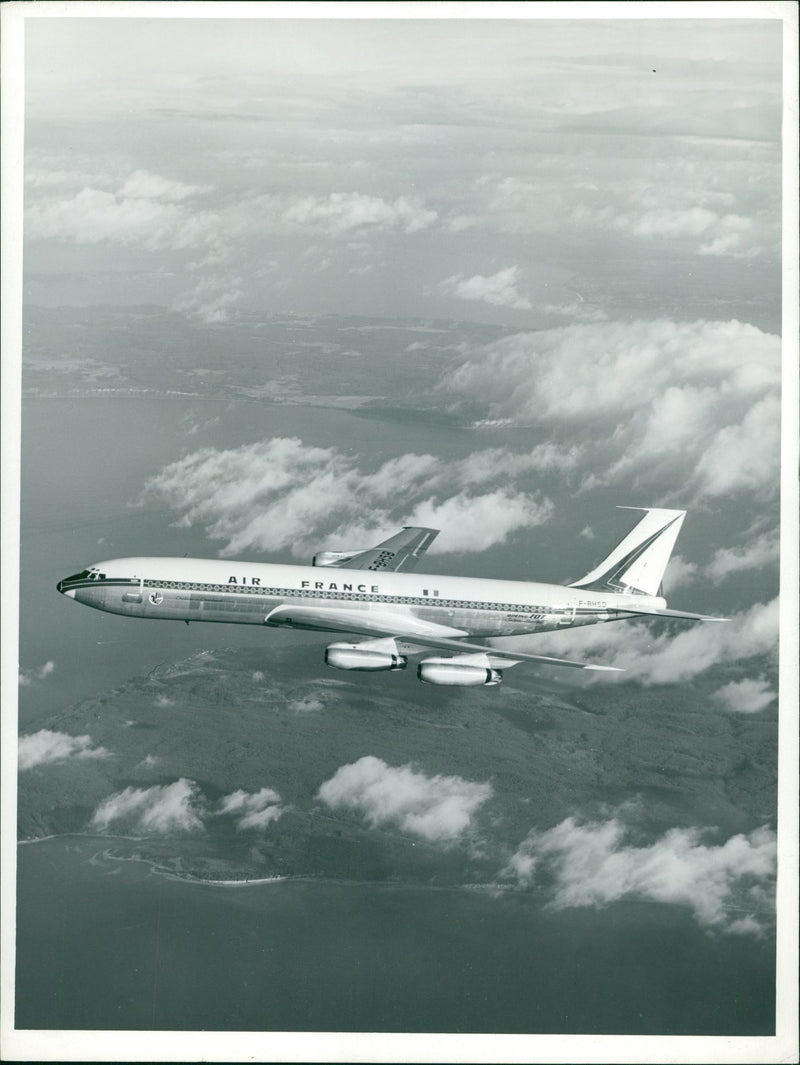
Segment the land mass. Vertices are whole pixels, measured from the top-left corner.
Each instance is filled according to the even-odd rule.
[[[53,716],[44,727],[73,736],[90,736],[93,750],[102,747],[108,754],[39,765],[20,774],[19,831],[22,840],[66,833],[103,834],[92,815],[109,796],[189,780],[202,825],[143,831],[124,818],[104,826],[108,856],[141,858],[174,875],[217,881],[296,876],[451,885],[496,884],[499,871],[532,828],[548,829],[568,816],[603,818],[615,804],[639,804],[641,825],[650,838],[677,826],[714,827],[720,838],[775,822],[776,717],[770,712],[744,717],[715,709],[710,694],[721,680],[711,669],[702,681],[679,689],[610,682],[567,682],[550,671],[517,667],[500,689],[454,690],[425,688],[409,674],[335,676],[321,665],[321,642],[298,636],[303,641],[259,650],[212,649],[180,662],[168,663]],[[341,768],[367,756],[423,773],[491,784],[491,795],[467,832],[449,839],[426,839],[390,821],[372,824],[356,809],[334,809],[320,799],[319,788]],[[266,787],[279,794],[281,816],[255,828],[241,828],[232,817],[216,814],[224,797],[241,790],[251,796]],[[319,669],[309,668],[309,655],[320,657]]]

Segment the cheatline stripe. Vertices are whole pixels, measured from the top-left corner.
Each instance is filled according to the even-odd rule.
[[[275,598],[305,598],[341,601],[381,603],[448,608],[460,608],[509,612],[521,611],[544,614],[573,613],[573,607],[552,607],[526,604],[446,599],[442,597],[389,595],[261,586],[233,586],[225,584],[206,584],[198,582],[176,582],[152,580],[144,580],[144,586],[148,588],[161,588],[171,591],[194,591],[243,596],[254,595]],[[590,615],[597,613],[597,608],[575,608],[575,614]]]
[[[135,578],[106,578],[92,580],[86,579],[79,581],[65,581],[61,582],[63,586],[69,590],[73,590],[96,587],[102,585],[103,587],[134,586],[139,586],[139,580]]]

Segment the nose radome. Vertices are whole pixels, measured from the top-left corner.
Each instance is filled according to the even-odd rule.
[[[64,583],[63,581],[59,581],[56,586],[59,593],[63,593],[64,587]]]

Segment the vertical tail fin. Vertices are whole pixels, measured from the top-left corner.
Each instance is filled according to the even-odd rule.
[[[619,592],[636,592],[653,596],[658,595],[662,578],[682,525],[686,512],[682,510],[624,507],[623,509],[640,509],[645,511],[645,515],[635,527],[603,561],[580,580],[572,583],[570,587]]]

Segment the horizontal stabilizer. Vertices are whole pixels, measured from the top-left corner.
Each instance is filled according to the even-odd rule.
[[[654,596],[658,594],[662,578],[682,525],[686,512],[682,510],[671,510],[656,508],[626,508],[620,509],[645,509],[645,515],[635,527],[603,561],[581,579],[572,583],[570,587],[600,591],[633,592]]]
[[[708,616],[696,613],[665,608],[659,609],[631,606],[620,607],[619,613],[669,618],[675,619],[708,622],[723,622],[730,619],[720,617]]]

